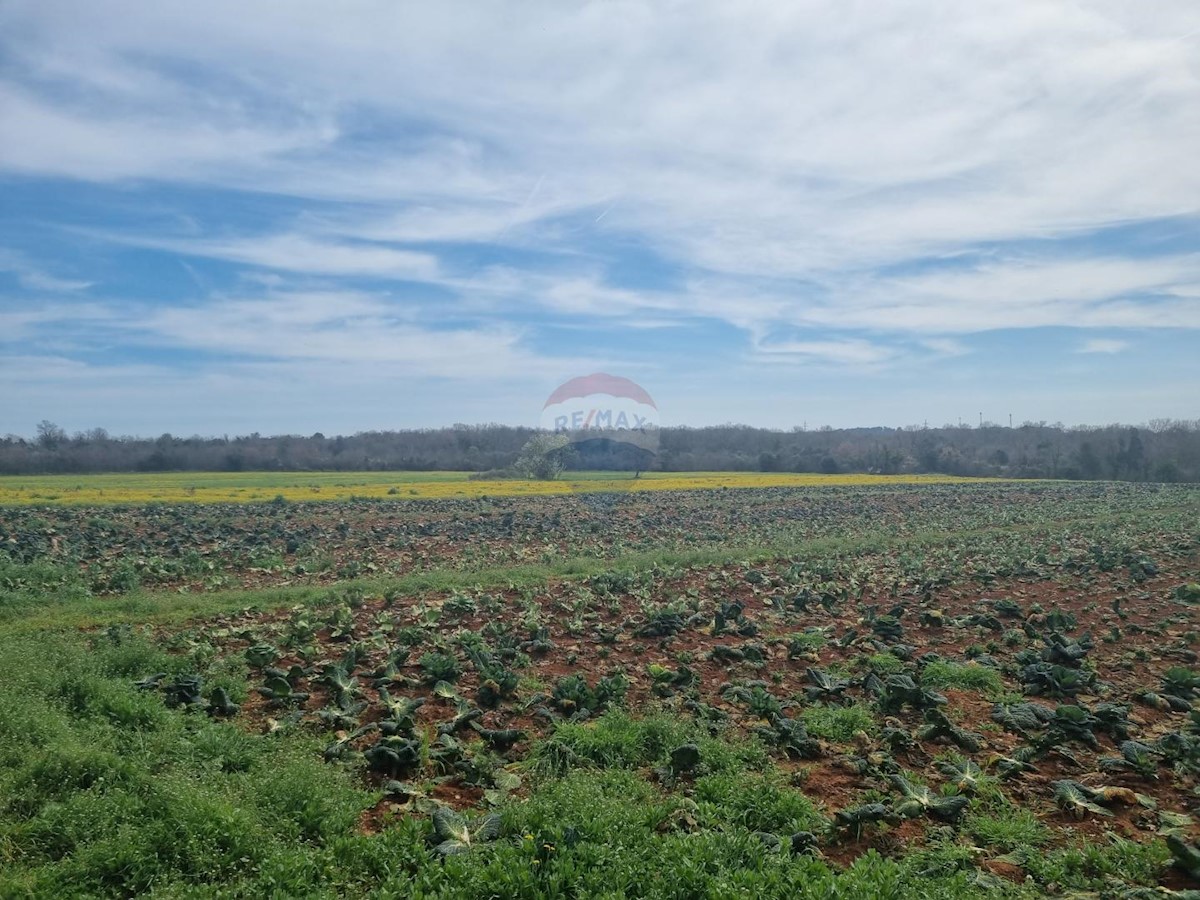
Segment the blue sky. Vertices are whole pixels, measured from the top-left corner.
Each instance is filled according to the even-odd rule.
[[[636,379],[657,399],[665,425],[741,422],[780,428],[1022,420],[1097,424],[1200,417],[1200,10],[1192,0],[1163,0],[1150,10],[1117,0],[921,2],[393,3],[200,4],[8,0],[0,14],[0,433],[32,434],[38,420],[123,434],[331,433],[486,421],[535,425],[545,396],[568,377],[601,370]]]

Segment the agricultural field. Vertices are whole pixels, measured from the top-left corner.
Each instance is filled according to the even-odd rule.
[[[389,472],[366,490],[299,501],[282,482],[254,486],[269,499],[176,497],[108,503],[11,495],[0,521],[0,897],[760,897],[1193,896],[1200,883],[1200,486],[1052,482],[786,483],[723,474],[706,486],[649,478],[618,492],[602,479],[540,496],[449,480],[464,496],[407,494],[403,477]]]
[[[190,473],[21,476],[0,476],[0,505],[196,503],[255,503],[269,500],[442,499],[471,499],[491,497],[565,495],[586,491],[638,491],[764,487],[965,483],[988,479],[923,474],[903,475],[713,472],[650,473],[570,472],[559,480],[482,479],[463,471],[431,472],[300,472]]]

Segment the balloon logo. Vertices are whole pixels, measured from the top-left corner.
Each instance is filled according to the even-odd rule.
[[[650,394],[641,386],[629,379],[604,373],[596,373],[570,379],[553,391],[544,404],[539,423],[543,430],[566,436],[575,450],[575,467],[582,469],[625,470],[641,471],[648,467],[658,450],[660,418],[658,408]]]

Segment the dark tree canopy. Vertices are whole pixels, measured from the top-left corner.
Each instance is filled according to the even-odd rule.
[[[655,453],[604,440],[578,444],[569,468],[609,470],[931,473],[984,476],[1176,482],[1200,480],[1200,421],[1157,420],[1146,426],[1067,427],[1030,422],[1016,427],[866,428],[779,431],[738,425],[662,428]],[[50,421],[42,421],[32,439],[15,436],[0,438],[0,474],[84,473],[137,471],[434,470],[490,471],[511,469],[536,430],[493,424],[404,431],[370,431],[347,436],[300,435],[184,438],[166,434],[153,438],[114,437],[101,428],[70,435]]]

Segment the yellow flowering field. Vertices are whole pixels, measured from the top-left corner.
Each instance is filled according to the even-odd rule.
[[[637,480],[628,475],[599,472],[577,473],[557,481],[497,480],[471,480],[467,472],[297,472],[277,473],[249,472],[241,473],[193,473],[26,476],[0,476],[0,505],[20,505],[260,502],[282,497],[288,501],[363,498],[400,499],[472,498],[484,496],[522,496],[563,494],[582,491],[735,488],[951,483],[988,480],[936,475],[829,475],[789,473],[721,472],[643,473]]]

